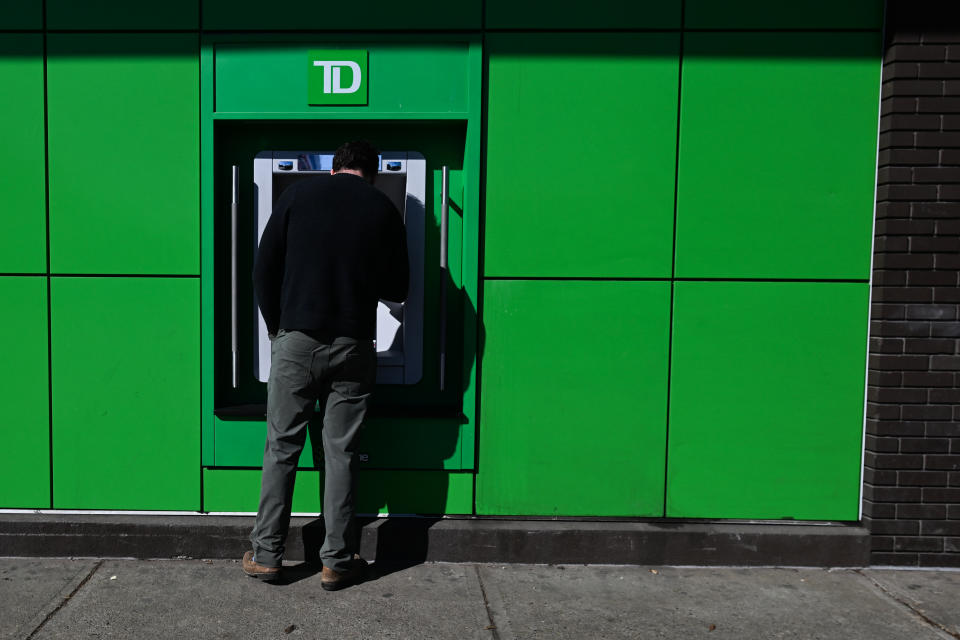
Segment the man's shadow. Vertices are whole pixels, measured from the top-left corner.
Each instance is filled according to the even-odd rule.
[[[438,517],[401,517],[390,518],[358,517],[355,529],[355,548],[359,549],[361,557],[376,559],[367,566],[360,582],[374,581],[384,576],[424,563],[428,558],[430,528],[442,518]],[[322,516],[301,527],[300,532],[305,560],[299,564],[284,568],[282,584],[292,584],[315,575],[323,569],[320,553],[326,533]]]
[[[376,558],[368,566],[357,583],[374,581],[384,576],[422,564],[426,561],[429,547],[429,529],[442,518],[436,517],[413,517],[380,519],[372,517],[357,518],[356,535],[360,539],[355,543],[362,556]],[[325,536],[324,520],[320,517],[306,524],[299,529],[303,551],[304,561],[297,564],[284,566],[279,580],[273,584],[280,586],[290,585],[315,576],[323,570],[320,552]]]

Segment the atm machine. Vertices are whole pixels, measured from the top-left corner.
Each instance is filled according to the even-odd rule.
[[[209,300],[209,399],[212,414],[205,432],[204,464],[213,479],[238,477],[259,467],[262,461],[270,358],[269,340],[255,300],[251,276],[259,239],[278,199],[288,186],[307,179],[330,180],[334,146],[352,138],[375,140],[382,149],[376,187],[388,196],[403,216],[410,258],[410,288],[404,304],[378,304],[376,337],[377,380],[358,450],[361,468],[376,478],[377,491],[366,496],[392,494],[395,501],[416,495],[430,503],[415,509],[433,513],[442,501],[437,497],[451,475],[474,467],[473,395],[469,372],[475,352],[468,327],[476,320],[462,284],[464,215],[464,193],[465,128],[460,122],[308,122],[225,120],[215,125],[212,192],[217,215],[213,216]],[[298,461],[301,468],[316,469],[318,462],[310,445]],[[217,484],[210,484],[210,505],[216,505]],[[464,483],[460,490],[468,492],[466,479],[458,476],[450,481]],[[401,488],[408,482],[418,483],[415,493]]]
[[[410,264],[409,292],[403,304],[383,301],[378,304],[375,343],[378,358],[377,387],[371,407],[372,416],[428,420],[443,416],[458,420],[463,408],[464,359],[464,295],[459,283],[462,271],[463,126],[457,124],[248,122],[218,122],[215,191],[224,197],[215,226],[213,297],[213,331],[209,339],[213,347],[213,411],[220,429],[215,431],[218,444],[237,439],[227,432],[245,428],[240,421],[262,421],[266,408],[266,383],[270,369],[270,344],[251,284],[251,276],[260,238],[280,196],[290,186],[304,180],[330,180],[334,153],[330,141],[340,144],[345,139],[375,139],[382,149],[375,187],[391,199],[404,219]]]
[[[330,36],[280,35],[245,43],[242,35],[208,33],[201,58],[202,78],[209,80],[203,92],[201,220],[202,426],[203,508],[217,513],[253,511],[265,437],[269,343],[254,295],[251,275],[260,236],[282,191],[304,179],[328,180],[335,147],[347,140],[368,139],[383,151],[376,186],[393,201],[404,218],[411,268],[409,296],[403,304],[380,303],[376,314],[377,383],[357,450],[364,485],[362,513],[471,513],[473,496],[473,470],[476,466],[477,358],[482,332],[477,315],[479,292],[479,223],[482,44],[473,36],[361,42]],[[366,58],[367,93],[356,102],[329,105],[312,103],[308,92],[314,49],[355,51],[359,46]],[[297,464],[315,482],[323,465],[308,446]]]
[[[376,348],[378,360],[377,384],[412,385],[419,382],[423,373],[424,260],[426,183],[426,160],[422,154],[412,151],[386,151],[380,155],[380,172],[373,185],[387,195],[402,214],[406,230],[410,264],[410,286],[407,300],[403,303],[380,301],[377,311]],[[266,150],[255,155],[253,170],[255,188],[254,217],[256,227],[254,253],[277,200],[288,186],[305,179],[331,179],[333,151],[288,151]],[[254,300],[256,340],[253,350],[254,375],[261,383],[268,380],[270,368],[270,345],[265,324]]]

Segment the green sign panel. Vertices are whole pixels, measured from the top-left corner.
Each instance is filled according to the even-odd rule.
[[[366,50],[325,49],[327,50],[309,50],[307,75],[308,95],[308,104],[320,106],[327,105],[367,105],[368,101],[367,63],[368,55]]]

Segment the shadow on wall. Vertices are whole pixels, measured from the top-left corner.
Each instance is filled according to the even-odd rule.
[[[739,32],[735,31],[689,32],[684,34],[683,57],[754,60],[759,59],[840,59],[863,58],[876,61],[880,53],[879,31],[877,33],[877,49],[866,48],[855,38],[833,37],[828,33]],[[576,38],[570,38],[568,34],[491,34],[488,38],[487,52],[492,57],[545,58],[561,60],[565,57],[574,56],[578,59],[600,58],[624,60],[650,58],[676,59],[679,54],[679,30],[647,35],[642,39],[611,34],[583,34]]]
[[[469,393],[468,377],[478,355],[463,352],[463,329],[478,328],[477,350],[482,349],[482,327],[476,309],[462,288],[458,287],[448,272],[441,274],[428,257],[426,271],[435,270],[440,278],[425,277],[427,308],[436,307],[439,313],[427,313],[424,322],[424,379],[418,387],[425,386],[440,399],[440,404],[398,405],[405,393],[403,386],[384,389],[380,396],[386,404],[382,409],[375,395],[372,415],[358,446],[362,468],[369,466],[361,475],[358,491],[358,512],[368,514],[438,516],[450,513],[470,513],[472,509],[472,487],[468,503],[463,503],[462,489],[451,488],[451,475],[462,468],[473,469],[476,461],[460,459],[464,437],[472,437],[462,410],[463,402],[474,402],[473,395]],[[427,257],[438,253],[431,250],[432,239],[440,239],[440,230],[436,218],[427,214]],[[449,217],[462,220],[462,198],[451,189]],[[393,461],[392,470],[382,468],[376,453]],[[431,185],[428,177],[427,193],[439,192],[439,185]],[[390,535],[393,529],[380,527],[379,536]],[[440,314],[446,312],[445,328],[441,326]],[[371,454],[368,460],[363,457],[368,448]],[[441,334],[447,339],[441,347]],[[430,304],[431,298],[438,301],[436,305]]]

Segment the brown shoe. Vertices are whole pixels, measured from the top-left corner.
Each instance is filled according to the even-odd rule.
[[[254,561],[254,555],[252,551],[246,551],[242,560],[242,568],[245,574],[265,582],[274,582],[280,579],[280,567],[269,567],[258,563]]]
[[[351,562],[351,567],[345,571],[339,572],[328,567],[324,566],[321,573],[321,586],[324,590],[333,591],[356,584],[362,581],[368,563],[356,553]]]

